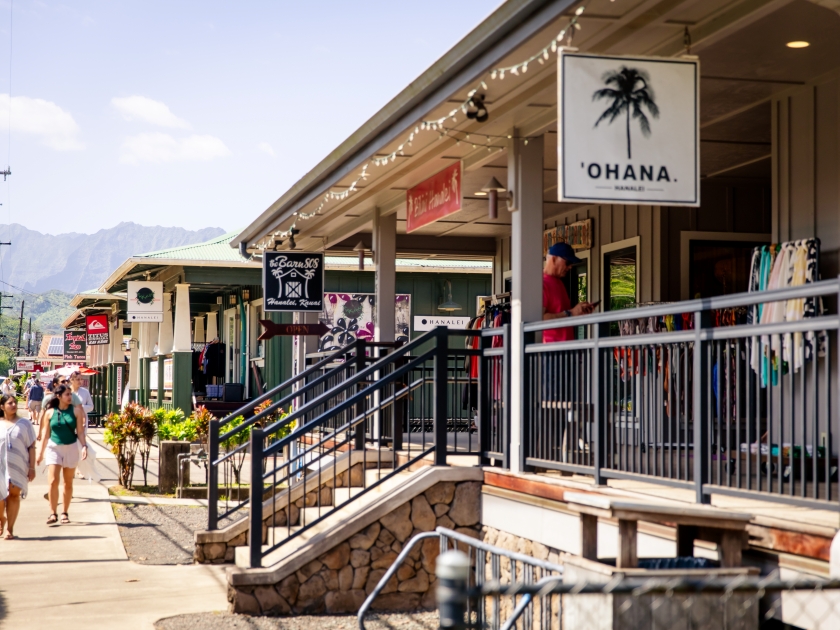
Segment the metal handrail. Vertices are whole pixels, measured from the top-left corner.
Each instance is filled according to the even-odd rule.
[[[420,533],[414,536],[402,550],[371,593],[364,601],[357,614],[360,630],[365,630],[364,618],[373,602],[397,571],[417,543],[425,539],[434,537],[452,539],[458,542],[483,552],[503,556],[513,561],[537,567],[558,573],[560,575],[547,577],[539,581],[535,586],[543,587],[547,583],[561,579],[564,571],[562,566],[540,560],[531,556],[493,546],[461,533],[442,527],[437,527],[434,531]],[[527,607],[527,603],[521,610],[514,611],[514,622]],[[486,569],[477,566],[476,571]],[[507,623],[504,630],[510,627]]]
[[[668,304],[640,307],[574,317],[572,325],[577,326],[615,322],[631,318],[643,318],[664,316],[679,312],[692,313],[743,306],[749,306],[796,299],[825,296],[838,293],[840,289],[840,279],[830,279],[788,288],[756,292],[747,292],[675,302]],[[570,322],[563,319],[555,319],[526,323],[522,326],[525,332],[536,332],[559,328],[570,327]]]

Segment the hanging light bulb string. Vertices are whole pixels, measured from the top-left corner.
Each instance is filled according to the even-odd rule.
[[[469,91],[465,100],[445,115],[437,119],[420,121],[395,150],[388,154],[371,157],[364,163],[358,176],[342,191],[328,190],[315,210],[308,213],[300,211],[295,212],[293,222],[288,229],[276,231],[257,242],[253,243],[251,247],[262,251],[273,246],[273,241],[287,239],[297,227],[298,221],[304,221],[319,215],[325,206],[332,201],[342,201],[358,190],[359,184],[369,178],[369,169],[395,162],[396,158],[405,155],[405,147],[411,147],[415,138],[423,132],[437,132],[440,140],[446,137],[454,138],[457,143],[469,141],[472,135],[487,138],[484,144],[472,142],[474,148],[503,149],[505,145],[493,145],[491,139],[512,139],[512,135],[477,134],[444,126],[446,122],[456,123],[459,113],[469,116],[471,109],[476,107],[479,96],[482,108],[484,96],[478,90],[488,90],[487,81],[481,80],[478,86]],[[487,73],[490,80],[504,80],[506,74],[517,76],[527,73],[529,65],[536,63],[543,65],[561,48],[564,38],[570,46],[575,31],[580,30],[579,20],[591,0],[587,1],[576,9],[569,22],[544,48],[524,60],[512,65],[494,68]],[[530,139],[525,137],[525,144]]]

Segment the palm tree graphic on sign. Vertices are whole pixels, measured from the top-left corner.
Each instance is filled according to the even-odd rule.
[[[612,99],[611,105],[601,114],[595,124],[595,128],[602,120],[609,119],[610,124],[624,112],[626,119],[627,155],[631,160],[631,147],[630,118],[638,119],[644,137],[651,134],[649,120],[641,108],[646,107],[649,113],[656,119],[659,115],[659,109],[654,100],[654,95],[652,89],[649,85],[650,79],[646,72],[638,69],[623,67],[618,71],[611,71],[603,74],[603,81],[608,86],[616,86],[599,89],[593,93],[593,101],[604,99]]]

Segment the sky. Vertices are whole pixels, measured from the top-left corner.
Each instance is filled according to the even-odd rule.
[[[480,0],[256,1],[73,0],[68,2],[0,0],[0,170],[8,163],[13,174],[0,184],[0,224],[14,222],[45,233],[94,232],[124,221],[186,228],[219,227],[230,231],[244,227],[498,6],[502,0]]]

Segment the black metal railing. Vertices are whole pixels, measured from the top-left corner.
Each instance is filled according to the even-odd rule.
[[[758,496],[784,502],[825,507],[827,502],[838,502],[838,352],[838,316],[823,314],[821,298],[837,299],[840,287],[836,279],[773,291],[740,294],[618,311],[575,318],[575,325],[587,329],[586,339],[542,344],[536,337],[542,331],[563,326],[560,320],[524,324],[522,454],[526,466],[590,474],[600,483],[609,478],[637,479],[694,490],[697,502],[705,502],[712,493]],[[643,323],[662,318],[679,318],[679,330],[610,336],[610,328],[629,320]],[[722,314],[750,314],[754,323],[768,307],[791,312],[786,321],[715,326]]]
[[[510,325],[506,324],[500,328],[485,329],[481,331],[481,365],[478,372],[480,379],[477,389],[481,394],[479,404],[479,414],[482,437],[482,455],[484,464],[494,463],[505,468],[509,468],[510,414]]]
[[[458,444],[458,433],[449,433],[448,413],[453,392],[449,378],[451,362],[479,351],[449,346],[450,338],[477,333],[438,328],[345,377],[317,398],[304,403],[285,419],[264,428],[254,427],[251,432],[251,486],[249,540],[249,567],[263,566],[263,559],[349,503],[392,479],[431,454],[434,465],[446,465],[448,454],[479,455],[477,439],[467,438],[476,445],[475,451]],[[385,412],[401,406],[410,418],[420,420],[420,432],[404,434],[401,449],[390,448],[388,442],[370,433]],[[311,418],[306,424],[298,425],[286,436],[276,439],[277,431],[305,417]],[[265,502],[261,490],[267,487],[278,489]]]
[[[217,529],[219,520],[231,516],[248,504],[249,492],[243,494],[240,475],[246,462],[251,427],[266,420],[283,408],[288,408],[299,398],[329,382],[337,374],[345,371],[353,366],[353,362],[347,359],[354,357],[360,342],[356,341],[325,357],[297,375],[249,402],[223,419],[210,421],[208,440],[209,460],[208,483],[208,531]],[[277,401],[258,414],[253,413],[256,407],[279,396]],[[241,415],[245,421],[231,428],[232,423]],[[222,513],[218,513],[221,499]]]

